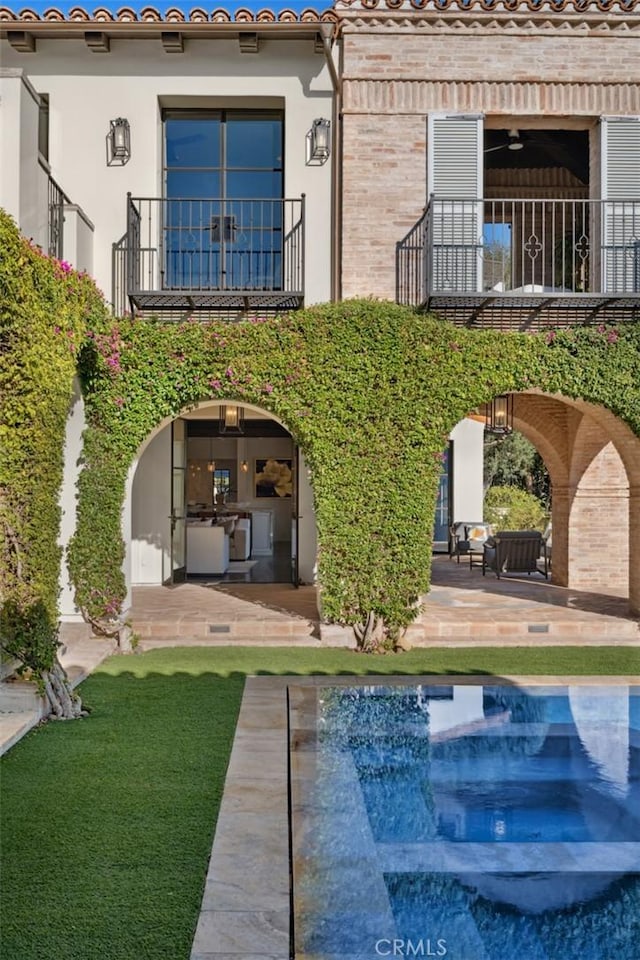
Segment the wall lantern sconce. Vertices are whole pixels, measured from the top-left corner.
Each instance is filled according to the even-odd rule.
[[[236,405],[223,405],[220,407],[219,430],[220,434],[231,434],[240,435],[244,433],[244,409]]]
[[[131,157],[131,149],[130,126],[128,120],[124,118],[119,118],[110,121],[110,127],[106,138],[107,152],[107,166],[125,165]]]
[[[329,120],[320,118],[314,120],[311,128],[306,135],[306,165],[323,165],[329,159],[331,148],[331,124]]]
[[[501,436],[509,434],[513,431],[513,395],[499,395],[486,406],[486,415],[485,430],[490,433]]]
[[[248,461],[244,460],[242,462],[241,460],[240,468],[243,473],[248,473],[249,466],[248,465]]]

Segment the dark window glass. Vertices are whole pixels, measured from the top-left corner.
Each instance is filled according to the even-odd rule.
[[[282,177],[280,172],[259,171],[228,172],[226,178],[227,189],[226,194],[229,198],[248,199],[277,198],[281,197],[281,185]]]
[[[221,110],[206,116],[170,115],[165,117],[166,161],[163,212],[164,246],[164,283],[168,287],[210,289],[279,289],[281,285],[282,261],[283,184],[282,153],[283,124],[281,115],[273,112],[237,111]]]
[[[38,121],[38,147],[39,153],[45,160],[49,159],[49,94],[40,94],[40,99]]]
[[[222,188],[220,173],[215,171],[187,171],[169,169],[167,173],[167,196],[185,198],[213,198],[221,196]]]
[[[166,147],[166,162],[168,168],[203,167],[217,167],[221,166],[220,141],[220,118],[213,117],[206,119],[168,119],[165,125]]]
[[[226,123],[227,145],[227,167],[232,168],[256,168],[278,170],[282,170],[282,123],[279,117],[262,117],[235,115],[229,115]]]

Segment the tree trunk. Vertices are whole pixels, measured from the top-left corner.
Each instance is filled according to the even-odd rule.
[[[42,680],[44,684],[45,695],[51,708],[52,715],[57,719],[74,719],[87,715],[87,711],[83,710],[81,699],[72,689],[67,675],[57,657],[51,669],[42,671]]]
[[[127,621],[116,620],[106,621],[91,616],[85,609],[80,609],[84,619],[91,627],[95,635],[116,640],[119,651],[123,653],[132,653],[134,646],[133,640],[134,636],[130,623]]]
[[[383,648],[385,632],[383,619],[375,615],[374,611],[370,611],[364,624],[357,624],[353,627],[358,649],[362,652],[367,653],[377,652]]]

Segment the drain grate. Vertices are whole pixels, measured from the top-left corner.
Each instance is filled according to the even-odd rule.
[[[549,633],[549,624],[529,624],[527,627],[528,633]]]
[[[221,624],[209,624],[208,630],[210,634],[226,634],[230,633],[230,626]]]

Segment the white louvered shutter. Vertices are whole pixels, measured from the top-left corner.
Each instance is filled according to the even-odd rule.
[[[447,114],[431,114],[428,118],[427,141],[428,145],[427,168],[427,180],[428,194],[431,200],[430,239],[429,249],[432,250],[430,287],[432,292],[475,292],[482,289],[483,177],[483,117],[477,115]]]
[[[601,197],[603,201],[602,220],[602,271],[603,293],[627,293],[640,292],[640,117],[602,117],[601,122]]]

